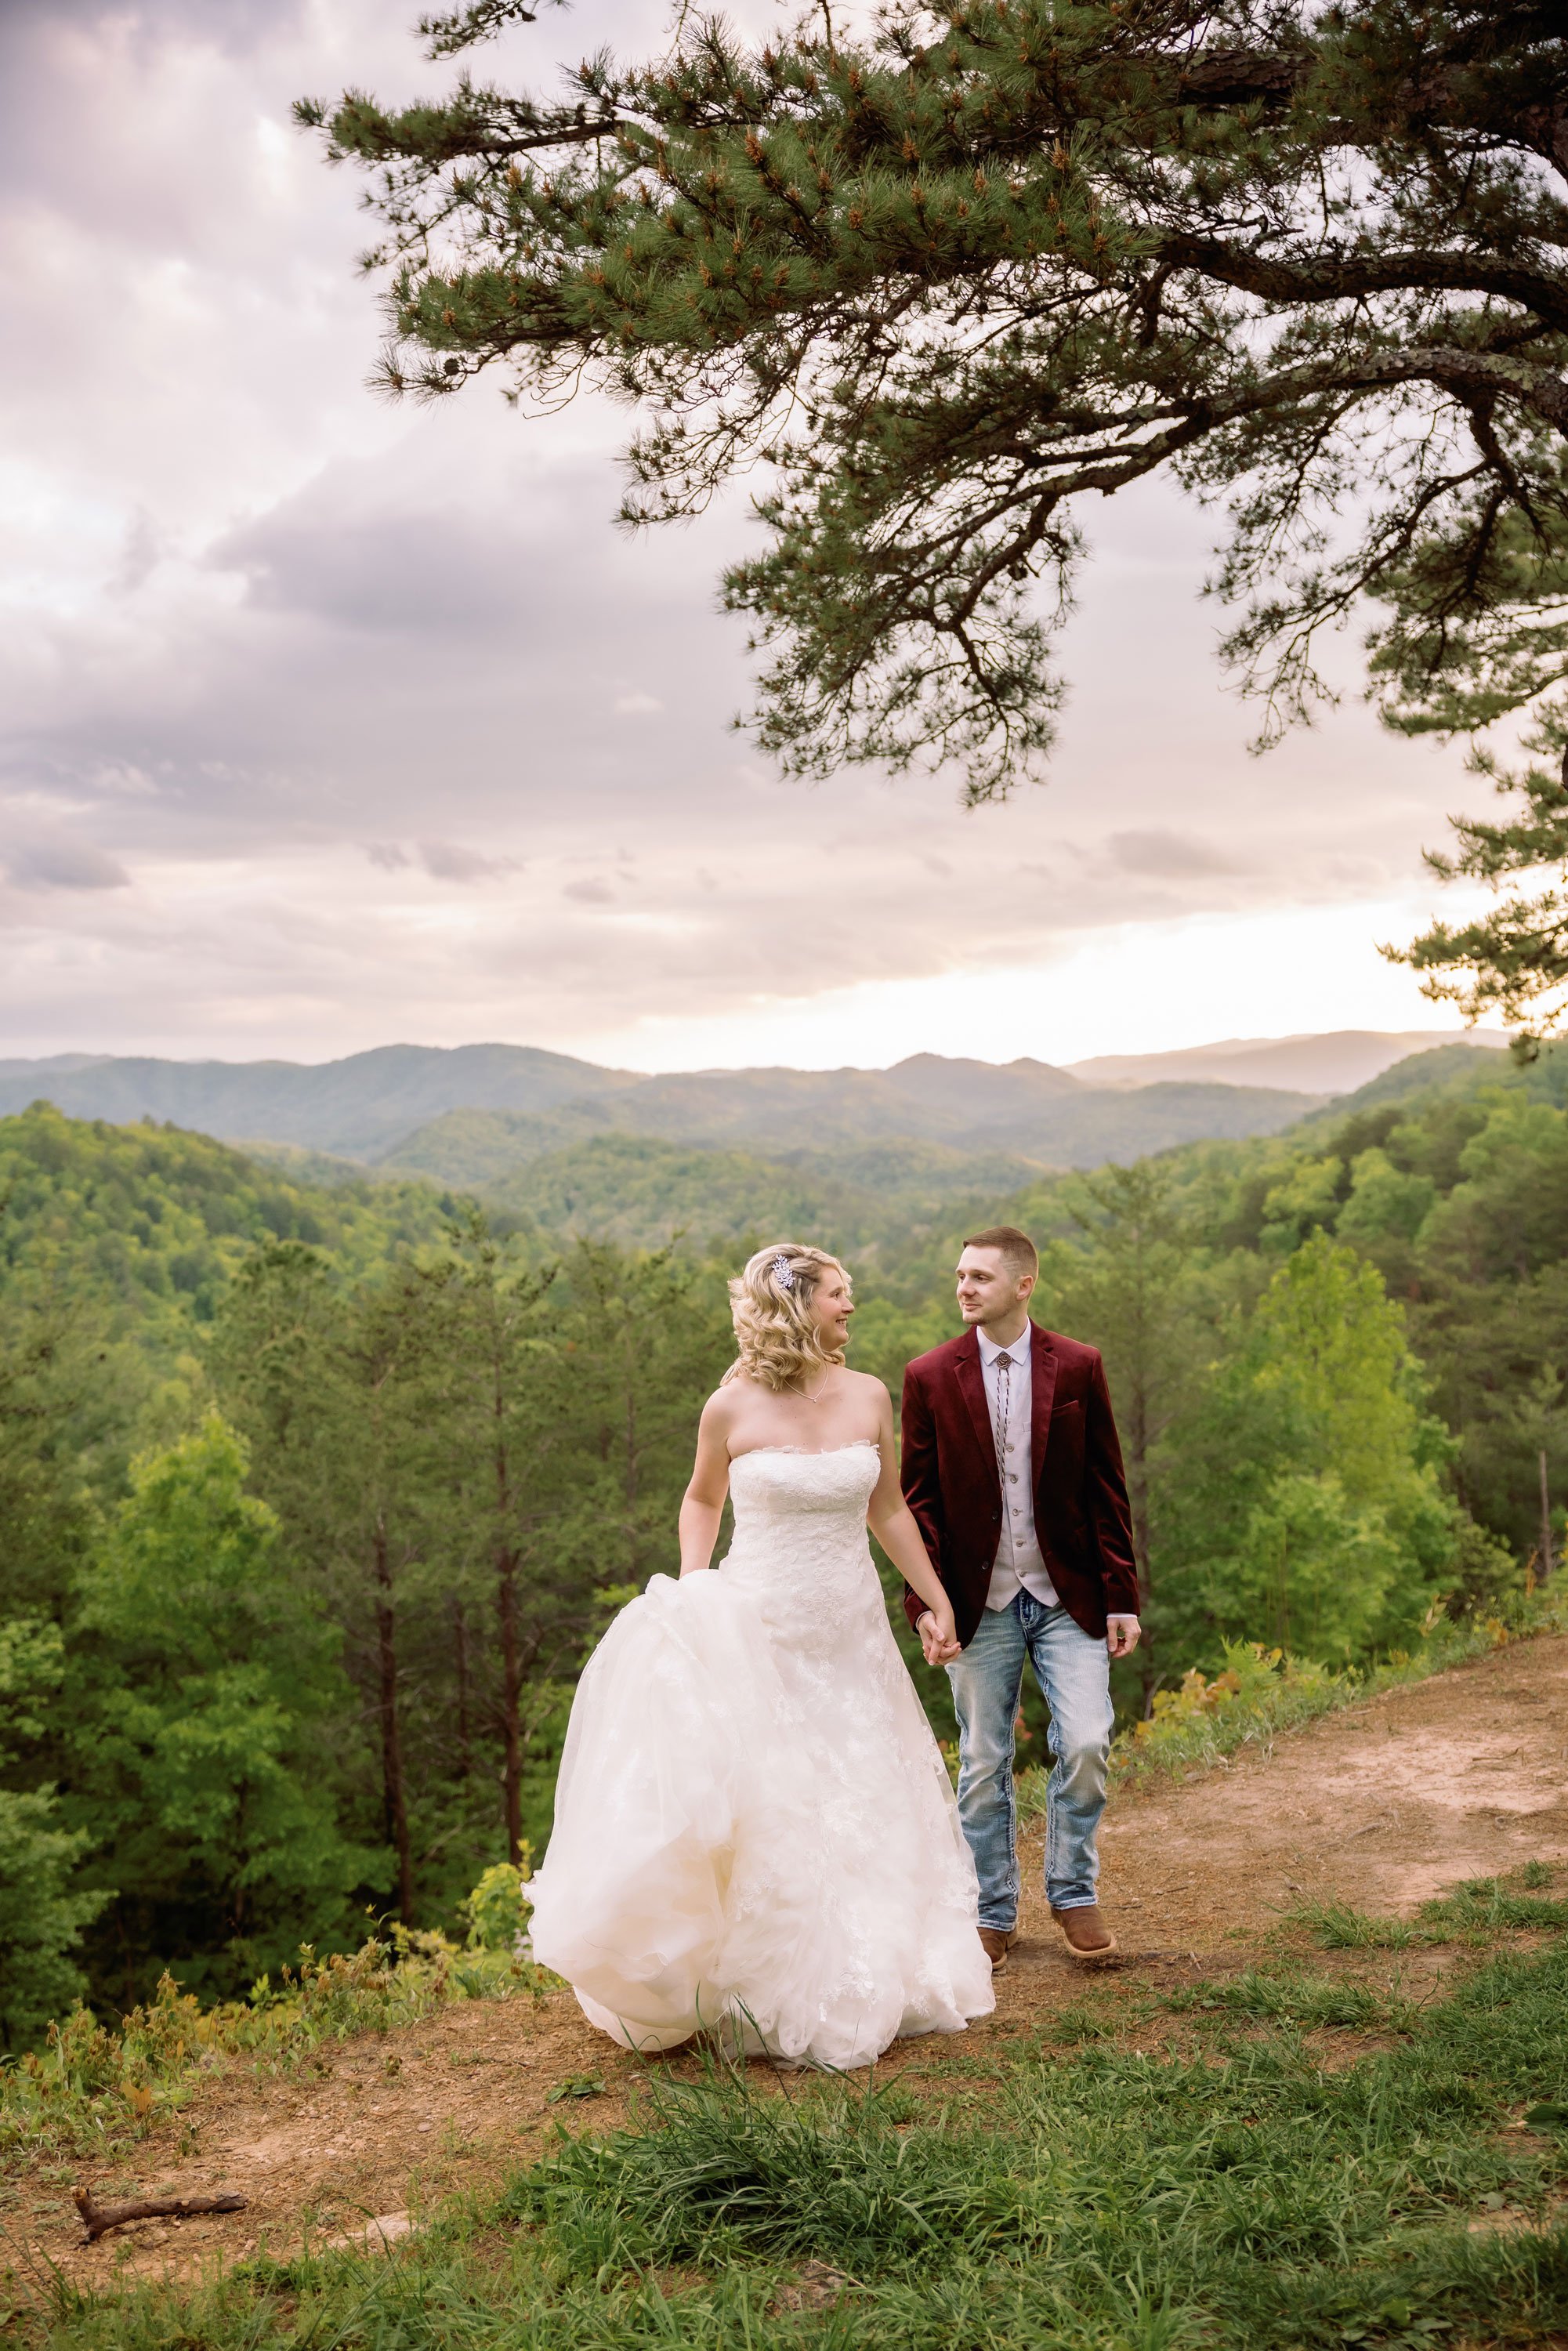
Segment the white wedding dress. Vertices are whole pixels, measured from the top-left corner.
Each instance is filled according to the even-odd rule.
[[[735,1541],[721,1567],[677,1581],[660,1574],[616,1618],[584,1670],[571,1711],[547,1860],[531,1887],[533,1955],[571,1985],[588,2019],[628,2048],[664,2049],[709,2027],[743,2050],[842,2070],[869,2064],[898,2035],[956,2031],[995,2006],[990,1967],[977,1933],[977,1881],[941,1756],[892,1635],[865,1532],[865,1509],[879,1471],[876,1447],[864,1443],[821,1453],[763,1447],[732,1462]]]

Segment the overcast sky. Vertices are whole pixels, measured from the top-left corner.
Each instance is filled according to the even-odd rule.
[[[742,624],[715,611],[718,568],[751,528],[738,507],[697,527],[627,540],[612,528],[626,415],[585,403],[547,422],[520,419],[486,382],[431,412],[387,406],[365,388],[380,335],[374,292],[352,267],[366,234],[354,181],[288,126],[289,100],[356,82],[398,100],[444,83],[385,0],[0,0],[0,295],[7,325],[0,537],[0,992],[8,1054],[81,1050],[316,1060],[391,1040],[533,1042],[647,1069],[763,1061],[880,1064],[917,1050],[1053,1060],[1333,1027],[1451,1025],[1375,946],[1412,934],[1437,901],[1419,857],[1477,792],[1453,753],[1389,738],[1355,700],[1263,761],[1246,752],[1255,717],[1228,690],[1212,652],[1219,614],[1198,598],[1209,525],[1160,488],[1087,516],[1097,551],[1064,654],[1074,685],[1051,781],[999,810],[962,813],[955,780],[782,782],[727,726],[747,694]],[[586,4],[510,37],[496,63],[548,85],[552,56],[661,39],[661,5]]]

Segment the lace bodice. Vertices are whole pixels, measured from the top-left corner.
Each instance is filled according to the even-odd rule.
[[[748,1451],[731,1462],[730,1480],[735,1519],[734,1538],[720,1572],[752,1594],[776,1638],[806,1655],[842,1645],[853,1623],[871,1613],[882,1619],[884,1603],[866,1536],[866,1506],[881,1470],[876,1444],[863,1442],[821,1452],[770,1447]]]

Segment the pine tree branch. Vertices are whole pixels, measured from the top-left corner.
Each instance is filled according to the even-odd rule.
[[[1159,264],[1168,268],[1189,267],[1214,280],[1281,306],[1361,300],[1378,294],[1418,291],[1480,294],[1509,301],[1534,313],[1543,325],[1568,333],[1568,277],[1542,269],[1531,269],[1477,252],[1414,252],[1288,260],[1239,249],[1216,238],[1177,234],[1165,238],[1158,248]]]
[[[334,148],[378,169],[398,344],[387,381],[434,397],[497,362],[552,398],[590,381],[651,406],[656,420],[633,448],[629,521],[694,513],[737,470],[770,465],[781,489],[759,501],[774,549],[730,572],[726,601],[752,614],[769,655],[758,734],[788,763],[819,773],[841,758],[964,756],[981,798],[1044,749],[1057,692],[1030,582],[1044,574],[1066,610],[1082,505],[1165,469],[1230,507],[1235,531],[1217,586],[1246,609],[1228,648],[1283,723],[1324,690],[1312,665],[1314,634],[1374,597],[1393,615],[1370,642],[1390,717],[1412,730],[1541,693],[1556,660],[1550,632],[1519,618],[1568,558],[1568,208],[1553,173],[1568,157],[1568,41],[1555,11],[1503,1],[1130,0],[1079,9],[1054,0],[891,0],[869,41],[852,48],[812,29],[748,50],[716,23],[695,23],[657,66],[583,65],[569,109],[461,84],[446,106],[387,113],[349,98],[330,122]]]

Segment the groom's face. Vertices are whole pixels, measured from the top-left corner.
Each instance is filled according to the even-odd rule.
[[[1032,1277],[1019,1277],[1010,1272],[998,1250],[970,1246],[965,1248],[956,1268],[956,1301],[966,1325],[1004,1322],[1027,1298],[1034,1287]]]

